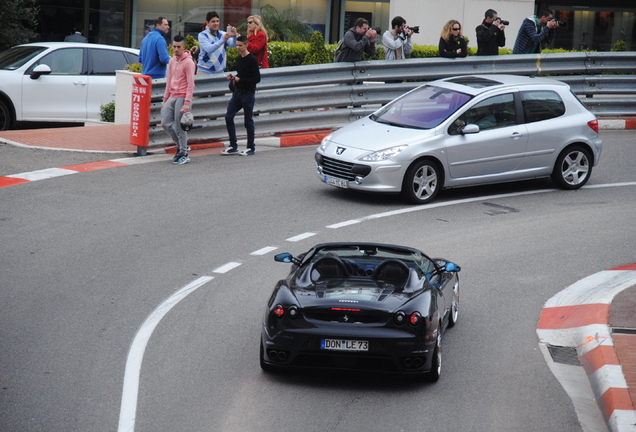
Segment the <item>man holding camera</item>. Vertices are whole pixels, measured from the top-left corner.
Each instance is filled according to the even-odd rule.
[[[414,31],[406,26],[406,20],[400,16],[396,16],[391,22],[392,28],[384,33],[382,39],[386,60],[404,59],[406,55],[411,53],[412,49],[411,37]]]
[[[540,53],[542,44],[547,45],[551,42],[555,34],[555,29],[559,27],[559,21],[555,20],[552,15],[552,11],[548,9],[543,9],[535,16],[528,17],[523,21],[518,33],[513,50],[513,54],[519,54]]]
[[[478,47],[477,56],[490,55],[498,55],[498,47],[502,47],[505,46],[505,26],[509,24],[508,21],[504,21],[499,18],[497,12],[492,9],[488,9],[485,13],[485,18],[481,24],[476,29],[476,34]]]
[[[367,20],[363,18],[358,18],[355,22],[353,27],[346,32],[344,38],[344,46],[342,51],[335,60],[337,62],[356,62],[360,61],[363,52],[370,56],[375,56],[375,39],[377,32],[373,29],[369,28],[369,24]]]

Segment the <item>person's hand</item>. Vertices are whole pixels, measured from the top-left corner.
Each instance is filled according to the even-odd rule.
[[[551,29],[560,27],[559,26],[558,23],[555,19],[552,19],[547,23],[547,27]]]
[[[456,52],[457,54],[461,54],[462,50],[461,48],[457,49]]]
[[[236,77],[235,76],[231,74],[227,74],[229,75],[226,75],[226,77],[228,80],[232,80]]]
[[[367,30],[366,35],[368,37],[371,39],[376,38],[374,37],[378,34],[377,33],[373,28],[372,30],[371,28]]]
[[[405,35],[408,37],[411,37],[413,33],[413,30],[407,27],[405,31]]]
[[[190,110],[190,106],[186,104],[185,103],[182,107],[181,111],[183,112],[183,113],[191,111]]]

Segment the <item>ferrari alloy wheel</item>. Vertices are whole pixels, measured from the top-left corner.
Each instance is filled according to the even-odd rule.
[[[438,330],[437,342],[434,351],[432,364],[430,372],[427,373],[426,379],[431,382],[437,382],[441,376],[442,364],[442,332]],[[441,330],[441,323],[440,328]]]
[[[442,173],[437,163],[429,159],[423,159],[413,164],[407,171],[404,178],[402,188],[402,193],[406,200],[415,204],[425,204],[430,202],[435,198],[442,186]]]
[[[588,151],[582,147],[578,146],[572,146],[564,150],[558,157],[551,177],[556,184],[563,189],[571,190],[580,188],[589,180],[592,170],[592,159]]]

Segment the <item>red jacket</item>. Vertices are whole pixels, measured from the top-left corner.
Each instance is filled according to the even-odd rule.
[[[193,94],[194,86],[195,64],[189,51],[185,49],[184,53],[178,61],[174,55],[169,62],[166,80],[166,87],[163,100],[164,103],[171,97],[175,98],[184,97],[184,105],[190,105]]]
[[[257,62],[261,68],[269,68],[268,57],[268,44],[267,37],[264,32],[259,30],[257,34],[255,35],[252,34],[248,36],[248,43],[247,48],[250,53],[256,57]]]

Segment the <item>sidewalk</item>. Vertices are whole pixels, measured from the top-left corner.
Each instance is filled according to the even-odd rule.
[[[44,149],[107,153],[137,153],[137,147],[129,144],[130,125],[105,125],[78,127],[0,131],[0,143],[4,143],[17,146]],[[256,145],[272,147],[289,147],[303,145],[317,145],[330,131],[307,131],[303,132],[282,134],[271,137],[256,137]],[[193,151],[209,148],[223,148],[227,143],[219,142],[195,142],[189,144]],[[170,153],[174,146],[154,147],[147,150],[152,153],[163,152]]]

